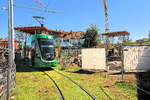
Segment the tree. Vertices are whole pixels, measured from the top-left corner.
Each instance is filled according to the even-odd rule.
[[[94,24],[91,24],[90,26],[86,31],[84,35],[84,39],[85,39],[83,47],[93,47],[97,46],[98,42],[98,32],[99,30],[98,25]]]
[[[14,32],[16,33],[15,36],[16,40],[18,40],[20,42],[26,41],[29,37],[31,35],[29,34],[18,31]]]
[[[26,49],[26,45],[27,39],[32,35],[18,31],[14,32],[17,33],[15,35],[15,39],[19,41],[19,48],[23,49],[22,48],[22,44],[20,44],[24,42],[24,55],[26,55],[26,51],[25,53]]]

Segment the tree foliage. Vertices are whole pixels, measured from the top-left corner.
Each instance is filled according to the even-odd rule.
[[[98,25],[92,24],[90,26],[86,31],[84,35],[84,39],[85,39],[83,47],[93,47],[97,46],[99,38],[98,40],[98,32],[99,30]]]
[[[14,33],[16,33],[15,36],[16,40],[20,41],[21,42],[22,42],[28,39],[30,35],[30,34],[25,33],[17,31]]]

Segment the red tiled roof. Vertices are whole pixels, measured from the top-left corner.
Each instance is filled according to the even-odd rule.
[[[6,39],[4,40],[0,40],[0,42],[8,42],[8,40]],[[17,40],[15,40],[15,42],[20,42]]]
[[[43,29],[41,30],[49,33],[47,34],[53,35],[57,35],[61,37],[68,38],[79,38],[83,37],[83,32],[71,32],[73,31],[69,32],[64,32],[64,30],[55,30],[57,31],[51,30],[43,26],[41,27],[37,26],[39,27],[36,26],[34,27],[24,27],[14,28],[15,30],[27,33],[31,34],[35,34],[36,31],[40,31],[40,29]]]

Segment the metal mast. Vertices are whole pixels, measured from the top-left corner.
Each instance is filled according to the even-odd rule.
[[[104,4],[105,12],[105,31],[106,33],[109,32],[108,23],[108,15],[107,11],[108,11],[106,0],[104,0]]]
[[[108,23],[108,15],[107,11],[108,11],[106,0],[103,0],[104,4],[105,14],[105,33],[108,33],[109,32]],[[109,39],[107,35],[105,39],[105,44],[106,56],[108,53],[108,51],[110,47]]]
[[[13,62],[14,58],[14,28],[13,15],[13,0],[8,0],[8,17],[9,15],[8,20],[8,35],[9,39],[8,37],[8,42],[10,49],[9,47],[9,52],[11,56],[11,60],[9,61],[13,61],[11,63]]]
[[[10,89],[9,91],[10,86],[9,82],[10,84],[10,80],[11,70],[14,66],[15,68],[14,57],[15,59],[14,48],[14,33],[13,18],[13,0],[8,0],[8,42],[9,48],[8,46],[9,54],[9,58],[8,62],[9,60],[8,64],[9,63],[8,67],[8,71],[7,75],[8,73],[7,78],[7,100],[9,100],[10,94]]]

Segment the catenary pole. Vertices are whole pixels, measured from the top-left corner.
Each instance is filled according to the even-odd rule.
[[[8,46],[9,54],[8,63],[8,67],[7,71],[8,69],[7,78],[7,100],[11,99],[10,98],[10,89],[9,91],[10,87],[10,80],[11,70],[13,66],[14,68],[14,57],[15,59],[14,51],[14,33],[13,18],[13,0],[8,0]]]
[[[11,17],[10,15],[11,21],[11,43],[12,49],[11,47],[12,51],[12,55],[11,53],[12,57],[12,64],[14,64],[14,57],[15,59],[14,50],[15,52],[14,45],[14,26],[13,13],[13,0],[11,0],[11,7],[10,5],[11,9]]]
[[[11,29],[10,31],[11,27],[11,23],[10,19],[11,21],[10,15],[10,11],[11,13],[10,8],[10,3],[11,5],[10,0],[8,0],[8,53],[9,51],[8,59],[8,63],[7,76],[7,100],[9,100],[9,95],[10,97],[9,90],[9,81],[10,75],[9,77],[10,73],[10,69],[9,71],[11,64],[11,44],[10,42],[11,38],[11,34],[10,36],[11,32]]]

